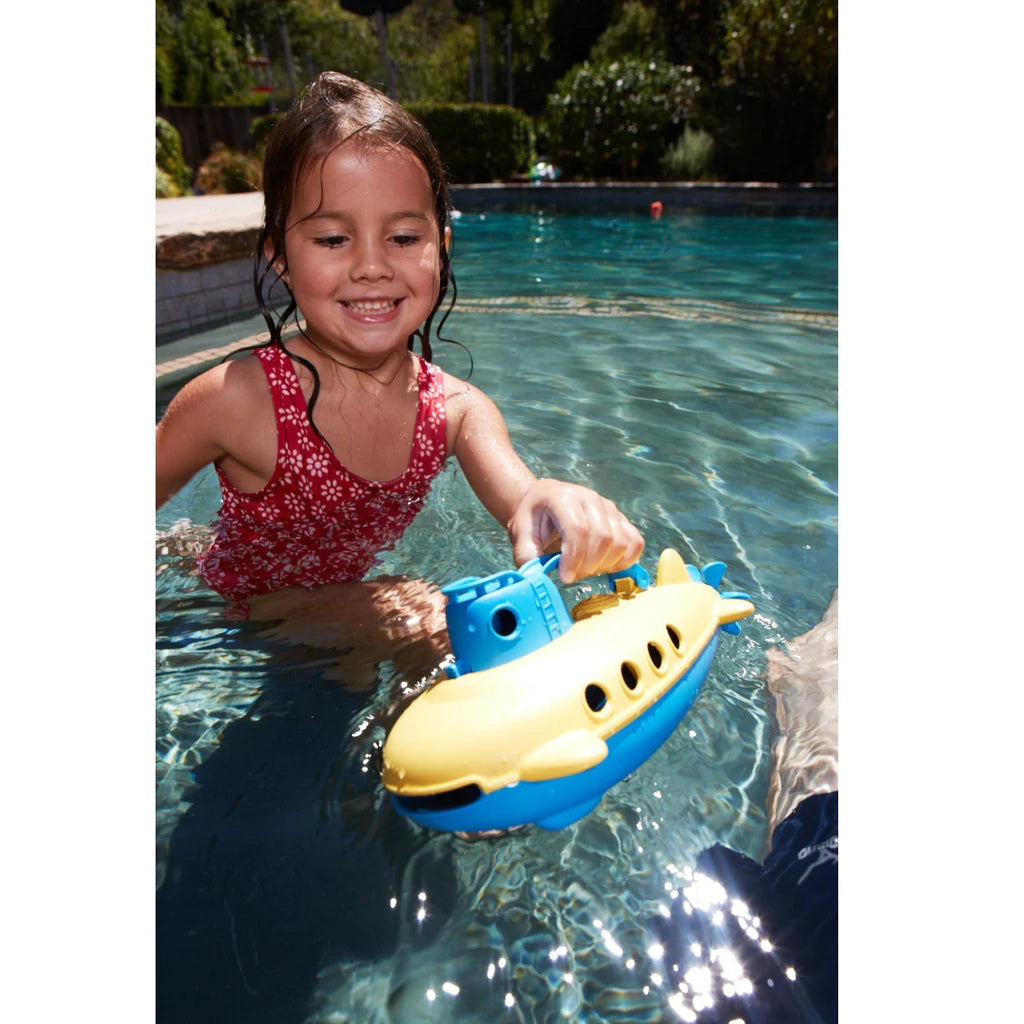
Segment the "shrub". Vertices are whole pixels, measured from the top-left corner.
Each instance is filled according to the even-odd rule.
[[[188,192],[191,181],[191,170],[185,163],[180,133],[166,119],[156,117],[156,143],[157,197],[179,196]]]
[[[253,119],[250,126],[250,133],[252,137],[255,152],[261,159],[265,149],[267,140],[272,129],[283,116],[283,113],[273,113],[259,116]]]
[[[229,149],[223,142],[217,142],[197,173],[195,183],[196,192],[211,194],[228,194],[258,191],[262,185],[262,171],[260,162],[253,154],[245,154]]]
[[[168,198],[177,196],[181,194],[168,173],[158,166],[155,169],[156,180],[155,181],[155,194],[156,198]]]
[[[408,104],[409,111],[425,125],[438,148],[451,180],[458,183],[506,180],[518,173],[525,173],[534,157],[534,134],[532,120],[520,110],[503,105],[463,104]]]
[[[714,149],[714,141],[711,135],[704,130],[687,125],[682,136],[663,155],[660,162],[661,169],[665,177],[671,180],[694,181],[709,180],[712,176]]]
[[[699,82],[689,67],[661,62],[627,59],[579,64],[560,79],[547,101],[544,119],[550,156],[570,176],[635,178],[656,176],[666,137],[675,135],[689,113],[699,89]]]

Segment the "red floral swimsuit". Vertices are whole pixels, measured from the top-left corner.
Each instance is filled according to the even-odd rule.
[[[212,589],[235,601],[293,586],[315,587],[334,582],[361,579],[373,565],[379,552],[393,548],[424,503],[432,482],[446,461],[446,416],[442,370],[419,357],[418,381],[419,401],[410,461],[404,472],[391,481],[369,481],[347,470],[309,424],[305,400],[288,354],[277,345],[269,345],[255,350],[269,382],[277,424],[278,452],[274,474],[261,492],[249,493],[238,490],[217,467],[223,497],[213,546],[199,559],[201,576]]]

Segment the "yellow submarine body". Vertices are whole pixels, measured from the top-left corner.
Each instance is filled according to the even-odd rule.
[[[668,737],[692,703],[713,659],[720,630],[755,611],[747,596],[718,592],[725,565],[713,562],[701,572],[686,565],[678,552],[668,548],[659,559],[655,587],[645,587],[646,574],[639,570],[610,577],[612,592],[588,597],[567,616],[557,590],[545,574],[554,560],[535,559],[517,572],[466,580],[446,588],[452,650],[471,648],[469,658],[455,659],[454,674],[417,697],[401,715],[387,738],[383,752],[383,782],[400,812],[428,827],[465,832],[501,829],[532,822],[549,829],[561,828],[591,811],[611,785],[628,775]]]

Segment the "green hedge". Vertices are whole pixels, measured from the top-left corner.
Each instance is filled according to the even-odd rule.
[[[532,120],[522,111],[504,105],[464,104],[434,104],[414,103],[406,105],[410,112],[422,122],[432,136],[447,169],[450,181],[455,184],[508,180],[518,174],[525,174],[534,158],[534,133]]]

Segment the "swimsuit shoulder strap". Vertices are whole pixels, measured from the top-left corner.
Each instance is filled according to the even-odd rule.
[[[255,349],[265,372],[272,397],[277,429],[279,454],[295,448],[307,449],[311,442],[318,447],[322,442],[310,424],[307,405],[289,353],[282,346],[272,344]]]
[[[420,394],[420,406],[421,418],[427,436],[441,447],[442,452],[446,447],[446,403],[444,387],[444,374],[441,368],[419,357],[418,387]]]

